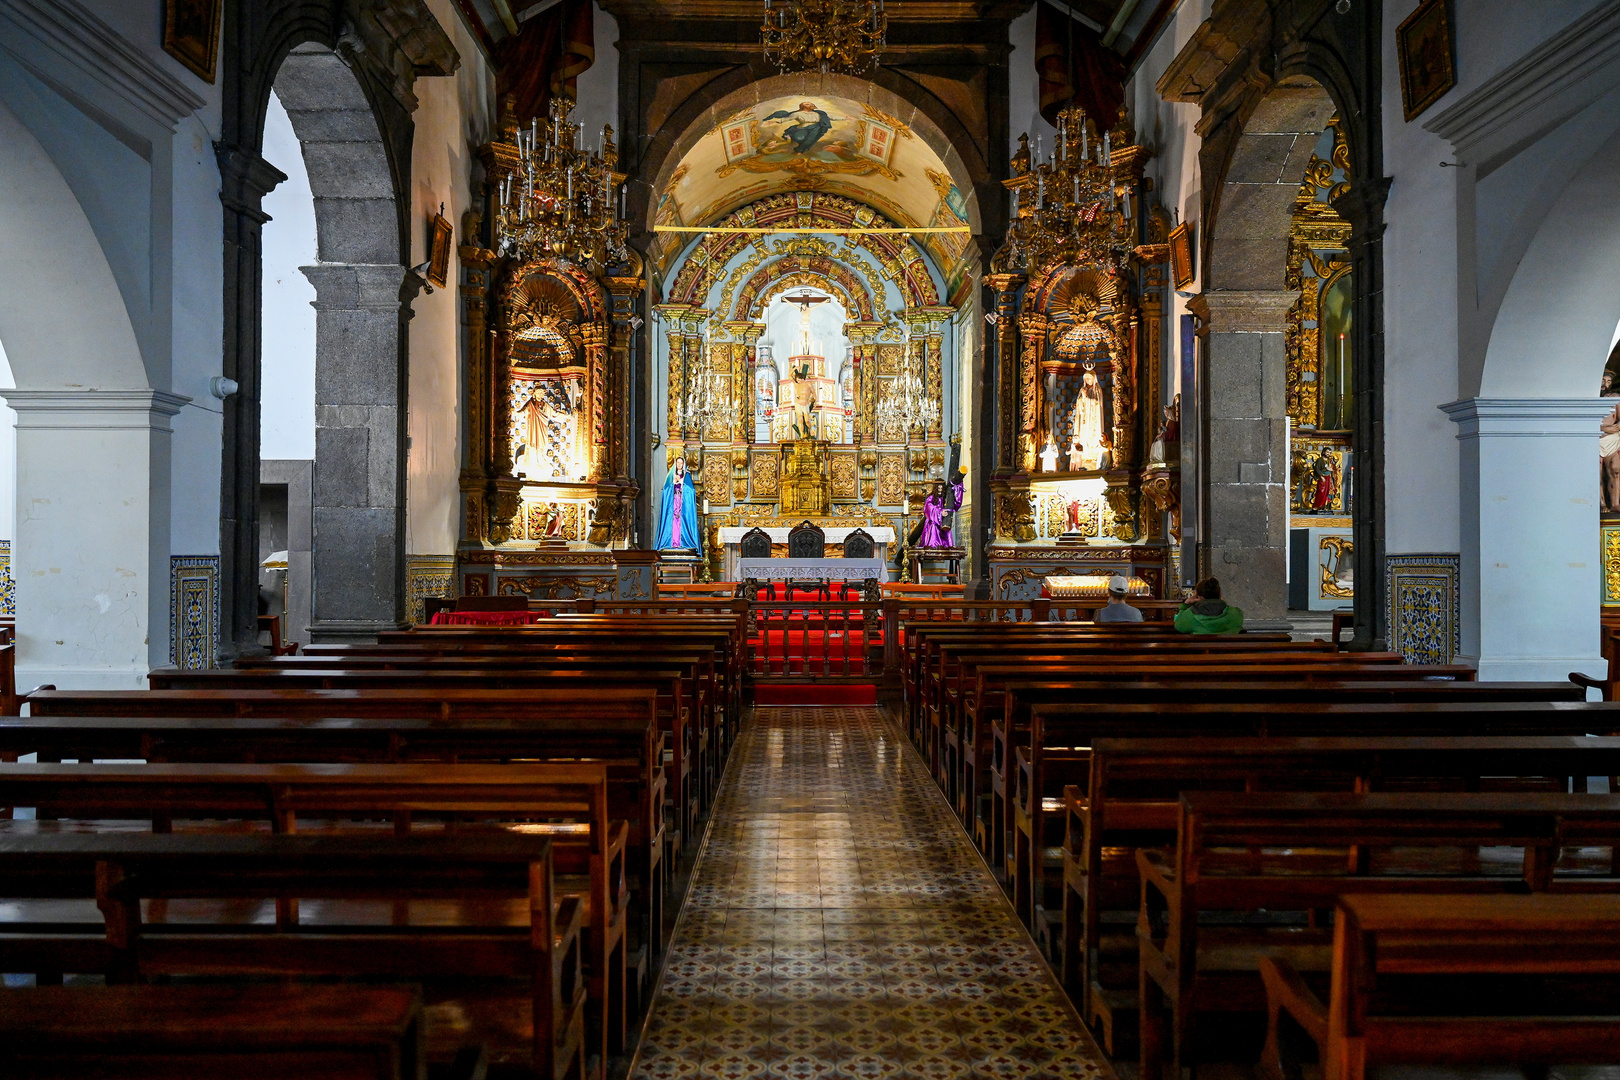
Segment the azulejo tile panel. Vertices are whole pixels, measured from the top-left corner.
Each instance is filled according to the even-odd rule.
[[[1113,1075],[914,754],[876,709],[758,709],[734,753],[631,1076],[636,1080],[694,1077],[744,1077],[843,1080],[854,1077],[1065,1077],[1096,1080]]]
[[[218,587],[219,555],[171,556],[171,663],[178,668],[192,670],[214,666],[219,634]]]
[[[1452,553],[1390,555],[1386,557],[1386,593],[1390,604],[1388,621],[1391,649],[1402,654],[1408,663],[1450,663],[1460,651],[1460,556]]]
[[[452,555],[408,555],[406,568],[407,616],[413,623],[425,622],[423,600],[428,597],[451,598],[455,596],[454,583],[456,568],[456,557]]]
[[[15,583],[11,566],[11,540],[0,540],[0,617],[15,618],[16,610]]]

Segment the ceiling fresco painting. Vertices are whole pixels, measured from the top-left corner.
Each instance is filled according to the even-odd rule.
[[[781,95],[734,112],[709,129],[684,156],[659,193],[654,223],[661,226],[698,226],[715,224],[741,207],[776,193],[812,191],[844,196],[875,209],[899,227],[950,228],[969,226],[974,213],[970,195],[965,195],[934,148],[906,123],[869,103],[845,97],[806,93]],[[961,278],[970,237],[967,232],[919,234],[916,238],[942,268],[951,292]]]

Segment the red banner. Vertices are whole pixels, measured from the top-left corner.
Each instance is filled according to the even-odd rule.
[[[496,49],[498,96],[503,102],[509,94],[515,98],[515,115],[520,124],[535,116],[544,116],[551,97],[561,94],[575,99],[577,78],[594,63],[594,18],[591,0],[562,0],[549,9],[523,23],[517,35],[500,41]]]
[[[1039,80],[1040,115],[1055,127],[1059,112],[1071,103],[1079,105],[1101,130],[1111,130],[1118,119],[1124,96],[1125,63],[1118,54],[1103,45],[1097,32],[1046,2],[1037,2],[1035,64]]]

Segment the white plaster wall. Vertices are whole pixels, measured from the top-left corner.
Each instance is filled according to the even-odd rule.
[[[453,77],[418,79],[412,161],[410,262],[416,266],[428,258],[429,223],[441,206],[454,231],[447,287],[417,294],[409,330],[407,493],[407,554],[452,554],[459,534],[459,485],[463,399],[464,339],[458,283],[460,272],[455,246],[462,243],[462,214],[474,205],[475,181],[481,187],[481,173],[472,149],[492,138],[494,127],[494,75],[487,58],[456,12],[452,0],[429,0],[429,5],[463,60]]]
[[[604,125],[613,125],[615,141],[622,147],[622,134],[618,130],[618,94],[619,54],[617,46],[619,35],[617,20],[598,6],[593,5],[593,20],[595,56],[592,66],[578,77],[576,87],[577,101],[573,119],[582,125],[583,140],[586,146],[595,148]]]
[[[16,412],[8,406],[0,407],[0,539],[13,539],[15,535],[16,503]],[[0,389],[9,389],[15,386],[10,364],[3,345],[0,341]],[[12,573],[15,578],[16,568],[13,564]]]
[[[1192,129],[1201,115],[1197,105],[1163,101],[1157,93],[1156,83],[1208,14],[1212,0],[1181,3],[1126,86],[1127,109],[1139,141],[1153,152],[1144,174],[1153,181],[1153,198],[1171,214],[1172,225],[1185,221],[1197,222],[1200,213],[1201,173],[1198,157],[1201,140]],[[1172,292],[1162,334],[1164,353],[1160,358],[1167,396],[1179,392],[1180,319],[1186,312],[1186,299],[1202,289],[1202,279],[1196,279],[1179,295]],[[1202,256],[1202,230],[1194,226],[1195,267]]]
[[[262,156],[289,177],[263,198],[263,209],[271,218],[262,228],[261,414],[260,451],[262,459],[313,459],[315,452],[315,344],[316,340],[315,289],[299,268],[317,262],[316,220],[310,184],[300,145],[281,100],[272,92],[265,122]]]
[[[1450,145],[1415,122],[1405,122],[1394,33],[1385,33],[1382,88],[1385,171],[1393,179],[1385,209],[1385,433],[1386,549],[1390,554],[1459,551],[1458,429],[1437,407],[1456,398],[1457,372],[1457,287],[1456,199],[1454,171],[1439,164],[1454,161]],[[1394,28],[1417,6],[1417,0],[1386,0],[1384,26]],[[1472,45],[1479,35],[1471,5],[1458,6],[1459,53],[1465,37]]]
[[[1041,117],[1039,111],[1039,84],[1034,65],[1036,11],[1034,6],[1009,24],[1009,39],[1012,49],[1008,62],[1009,98],[1009,153],[1018,153],[1020,135],[1028,134],[1032,154],[1038,134],[1044,136],[1044,146],[1050,150],[1057,130]]]

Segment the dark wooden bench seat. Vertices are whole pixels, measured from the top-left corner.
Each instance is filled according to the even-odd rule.
[[[1346,894],[1454,895],[1541,892],[1603,894],[1612,906],[1620,886],[1607,850],[1600,858],[1571,858],[1566,849],[1620,844],[1620,796],[1574,794],[1388,793],[1262,794],[1195,792],[1182,795],[1174,852],[1140,849],[1136,856],[1142,882],[1138,929],[1141,996],[1140,1031],[1142,1076],[1158,1076],[1167,1058],[1177,1067],[1198,1057],[1194,1023],[1201,1016],[1259,1015],[1266,1005],[1259,969],[1260,957],[1280,953],[1298,970],[1327,970],[1331,940],[1320,916]]]
[[[989,777],[998,739],[1022,742],[1028,729],[1030,709],[1035,706],[1106,702],[1218,703],[1236,701],[1273,702],[1327,700],[1345,703],[1443,701],[1585,701],[1585,691],[1569,682],[1492,682],[1408,679],[1390,681],[1364,680],[1304,685],[1292,680],[1241,682],[1222,681],[1201,683],[1157,682],[1126,684],[1073,679],[1066,673],[1050,675],[1015,665],[979,668],[987,686],[999,685],[999,693],[986,689],[963,715],[959,812],[975,838],[988,834]]]
[[[1550,1065],[1614,1064],[1620,1054],[1620,909],[1608,896],[1346,895],[1336,905],[1329,996],[1326,1005],[1283,956],[1261,958],[1260,969],[1267,989],[1269,1025],[1259,1073],[1268,1080],[1283,1080],[1281,1021],[1286,1015],[1315,1043],[1323,1080],[1362,1080],[1368,1068],[1389,1065],[1508,1065],[1533,1069]]]
[[[668,789],[676,812],[676,828],[681,838],[691,837],[697,819],[713,796],[707,778],[714,770],[701,765],[715,743],[700,713],[691,708],[692,672],[690,666],[633,665],[621,660],[583,663],[574,657],[555,665],[544,661],[509,659],[489,667],[476,660],[395,658],[386,667],[350,669],[323,658],[286,657],[276,660],[318,660],[316,664],[185,671],[169,668],[151,671],[149,681],[153,690],[340,689],[367,691],[407,688],[447,689],[462,688],[508,690],[541,689],[552,695],[570,689],[587,701],[598,688],[628,689],[648,685],[657,695],[659,724],[669,740],[663,754],[669,771]],[[586,706],[558,704],[559,711],[577,714],[576,724],[589,724],[589,717],[578,711]]]
[[[1620,739],[1580,737],[1383,736],[1320,738],[1103,738],[1090,745],[1089,787],[1068,786],[1064,792],[1065,822],[1062,851],[1062,927],[1058,966],[1064,981],[1112,1049],[1120,1017],[1136,1014],[1136,940],[1120,928],[1134,924],[1141,888],[1133,851],[1140,846],[1173,846],[1183,793],[1197,791],[1449,790],[1584,791],[1588,769],[1595,776],[1620,767]],[[1112,916],[1113,932],[1105,937],[1103,919]]]
[[[0,993],[0,1073],[13,1080],[106,1080],[110,1064],[127,1080],[286,1080],[429,1080],[422,1043],[424,1026],[421,994],[409,986],[170,986],[166,985],[15,989]],[[471,1080],[471,1072],[461,1072],[455,1080]]]
[[[580,893],[584,909],[592,1052],[603,1060],[626,1045],[625,992],[626,932],[629,900],[624,861],[629,823],[608,818],[607,766],[596,761],[564,764],[456,765],[176,764],[0,764],[0,804],[36,807],[42,816],[86,821],[150,823],[154,832],[191,827],[214,831],[222,821],[256,822],[282,834],[306,828],[377,830],[376,821],[400,833],[437,820],[445,829],[513,824],[551,838],[559,872],[579,880],[560,879],[563,891]],[[28,835],[59,826],[57,822],[5,822],[7,832]]]
[[[406,836],[0,832],[0,888],[11,898],[90,898],[95,919],[74,934],[70,925],[30,922],[30,900],[16,904],[0,924],[0,951],[8,970],[37,956],[31,969],[60,962],[90,939],[105,952],[99,971],[115,984],[167,976],[389,979],[424,983],[434,1004],[424,1037],[429,1058],[451,1059],[473,1032],[484,1042],[502,1029],[528,1032],[521,1045],[494,1045],[494,1060],[532,1065],[539,1076],[585,1077],[583,930],[585,907],[578,896],[557,897],[552,876],[551,839],[496,832]],[[467,1020],[466,1029],[435,1018]]]
[[[1122,649],[1117,643],[1077,642],[1032,646],[1016,657],[1010,657],[1005,647],[986,647],[981,645],[943,646],[922,690],[923,740],[941,782],[951,788],[956,765],[953,749],[959,745],[963,716],[983,698],[983,683],[979,669],[989,665],[1005,676],[1010,668],[1019,666],[1053,673],[1080,672],[1099,665],[1112,667],[1156,663],[1174,665],[1228,663],[1236,665],[1352,662],[1357,666],[1400,663],[1399,654],[1341,654],[1325,648],[1295,647],[1278,643],[1250,643],[1186,635],[1177,640],[1137,644]]]

